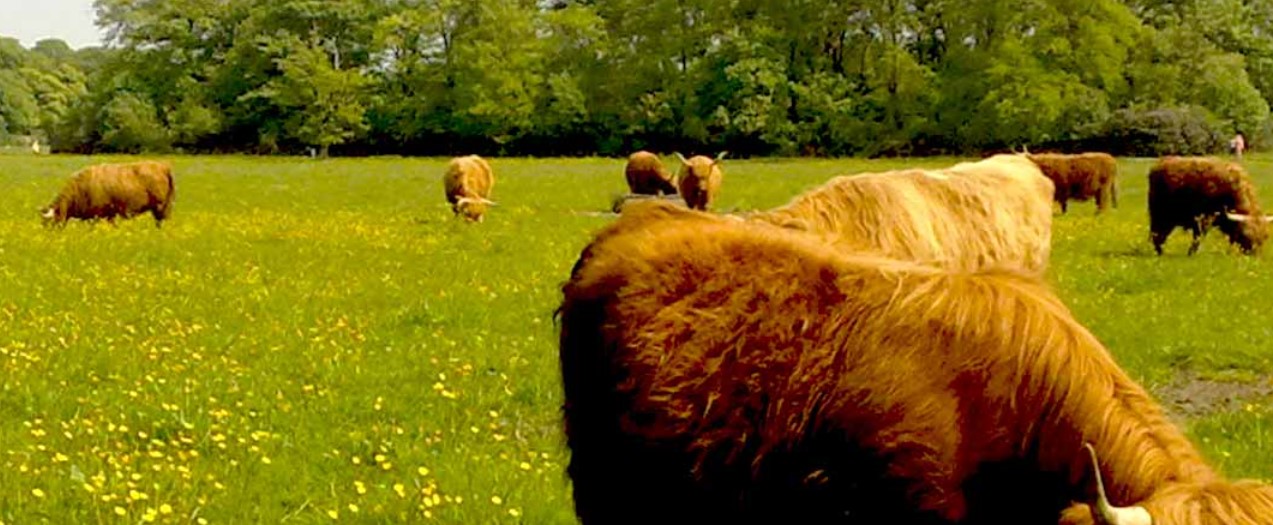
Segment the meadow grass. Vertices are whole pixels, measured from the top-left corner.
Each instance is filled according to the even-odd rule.
[[[37,213],[76,168],[121,157],[0,155],[0,448],[0,519],[1,523],[397,523],[430,519],[445,523],[572,523],[573,519],[559,420],[560,396],[553,317],[562,283],[591,232],[607,223],[611,198],[625,191],[621,159],[490,159],[497,176],[492,198],[498,202],[481,225],[454,220],[442,197],[443,159],[314,160],[242,157],[171,157],[178,186],[172,219],[160,230],[148,216],[112,225],[72,223],[60,231],[43,228]],[[1162,258],[1154,256],[1148,238],[1145,198],[1147,159],[1123,160],[1119,209],[1096,218],[1092,203],[1077,203],[1056,220],[1049,278],[1075,313],[1146,387],[1164,386],[1182,375],[1264,381],[1273,370],[1273,287],[1268,258],[1238,256],[1215,231],[1197,255],[1186,258],[1187,234],[1176,233]],[[945,166],[959,159],[882,160],[727,160],[719,211],[776,206],[834,175],[907,166]],[[1227,475],[1273,478],[1273,403],[1256,398],[1239,409],[1188,421],[1188,431]],[[1247,160],[1267,203],[1273,204],[1273,157]]]

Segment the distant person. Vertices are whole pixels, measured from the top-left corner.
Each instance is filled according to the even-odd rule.
[[[31,147],[32,149],[33,154],[39,155],[41,151],[40,146],[38,139],[33,139]]]
[[[1230,140],[1230,150],[1239,160],[1243,158],[1243,154],[1246,148],[1246,144],[1245,139],[1242,133],[1238,133]]]

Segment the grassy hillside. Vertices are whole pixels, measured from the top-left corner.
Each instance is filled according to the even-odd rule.
[[[147,216],[113,226],[73,223],[61,230],[44,229],[37,214],[76,168],[108,157],[0,155],[0,429],[0,523],[188,522],[399,522],[426,516],[448,523],[569,523],[573,520],[559,427],[559,386],[553,318],[561,284],[591,231],[606,223],[611,198],[624,191],[622,159],[493,159],[496,206],[480,226],[454,220],[442,197],[443,159],[298,160],[239,157],[173,157],[177,197],[172,220],[159,230]],[[1176,233],[1162,258],[1154,256],[1148,240],[1144,178],[1151,160],[1122,160],[1121,207],[1097,218],[1092,203],[1078,203],[1056,221],[1051,279],[1072,309],[1134,376],[1166,398],[1222,388],[1209,381],[1240,381],[1236,391],[1259,390],[1273,370],[1273,283],[1269,257],[1237,256],[1215,231],[1195,257],[1186,257],[1187,234]],[[943,166],[957,159],[726,161],[720,210],[775,206],[834,175],[904,166]],[[1223,412],[1197,406],[1183,419],[1201,447],[1228,475],[1273,477],[1273,403],[1257,396],[1230,403]],[[1273,204],[1273,158],[1248,160],[1266,203]]]

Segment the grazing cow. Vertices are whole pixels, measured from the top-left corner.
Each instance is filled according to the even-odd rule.
[[[1095,200],[1097,214],[1104,212],[1111,206],[1117,208],[1117,183],[1118,167],[1114,157],[1106,153],[1093,152],[1078,154],[1027,154],[1028,158],[1037,164],[1044,175],[1053,181],[1055,188],[1055,201],[1060,204],[1062,214],[1068,211],[1068,201],[1073,200],[1078,201]]]
[[[723,177],[720,162],[728,152],[722,151],[714,158],[698,155],[687,159],[679,153],[675,153],[682,165],[679,174],[679,191],[687,205],[692,209],[707,211],[718,194]]]
[[[631,154],[625,167],[625,177],[631,194],[640,195],[677,195],[677,179],[675,175],[664,167],[658,156],[650,152],[642,150]]]
[[[444,177],[445,196],[455,215],[471,222],[482,222],[488,207],[496,205],[489,197],[494,184],[494,174],[486,160],[476,155],[454,157],[450,162]]]
[[[175,194],[175,189],[171,166],[165,162],[153,161],[141,161],[129,163],[101,164],[85,167],[74,174],[51,203],[40,211],[46,224],[64,226],[69,219],[90,220],[105,219],[113,225],[117,217],[128,219],[148,211],[154,217],[157,227],[162,227],[162,222],[169,218]]]
[[[965,272],[836,251],[811,236],[649,201],[632,205],[587,245],[561,290],[559,355],[564,391],[563,415],[576,513],[583,524],[826,523],[1145,525],[1266,525],[1273,521],[1273,486],[1221,478],[1139,384],[1133,381],[1039,278],[1007,268]]]
[[[1253,183],[1244,169],[1238,164],[1212,157],[1163,157],[1149,171],[1148,205],[1150,218],[1151,240],[1158,255],[1162,255],[1162,246],[1172,231],[1178,227],[1191,231],[1193,238],[1187,254],[1193,255],[1198,249],[1203,238],[1213,225],[1218,226],[1228,237],[1231,243],[1239,246],[1244,253],[1251,254],[1258,253],[1269,234],[1268,224],[1270,217],[1262,215]]]
[[[999,155],[975,162],[966,162],[941,170],[910,169],[887,172],[839,176],[775,209],[744,215],[749,219],[814,232],[848,252],[868,251],[895,258],[962,269],[974,269],[993,264],[1010,264],[1043,274],[1050,257],[1053,185],[1032,162],[1019,155]]]

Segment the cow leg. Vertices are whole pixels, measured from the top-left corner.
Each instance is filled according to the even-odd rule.
[[[1163,253],[1162,247],[1170,233],[1170,229],[1163,231],[1158,231],[1156,230],[1151,232],[1151,240],[1157,255],[1161,256]]]
[[[1157,255],[1161,256],[1164,253],[1162,248],[1168,238],[1177,226],[1166,221],[1160,218],[1155,218],[1155,215],[1151,209],[1150,232],[1150,237]]]
[[[1191,256],[1195,254],[1199,248],[1205,233],[1199,226],[1195,225],[1191,228],[1192,240],[1187,254]]]

